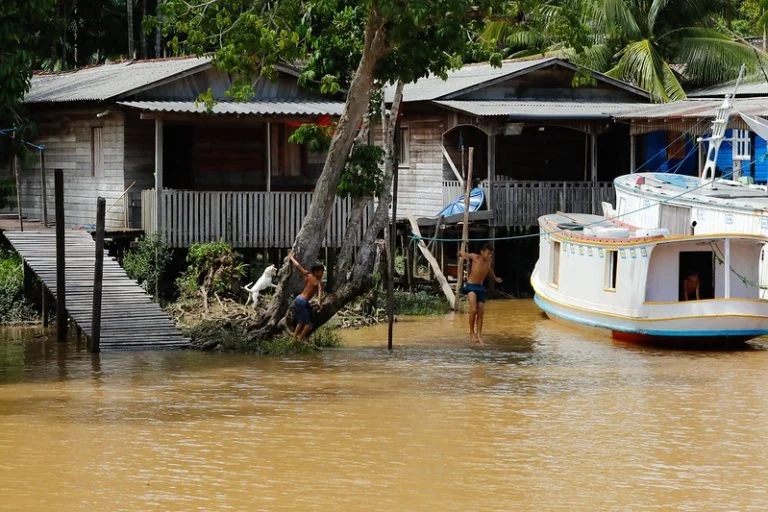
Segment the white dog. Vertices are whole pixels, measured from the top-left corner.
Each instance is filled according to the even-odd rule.
[[[256,310],[260,292],[261,292],[270,287],[276,287],[272,282],[272,278],[278,273],[275,265],[269,265],[264,271],[260,278],[254,283],[250,283],[243,288],[249,293],[249,295],[245,304],[248,305],[249,301],[253,301],[253,309]]]

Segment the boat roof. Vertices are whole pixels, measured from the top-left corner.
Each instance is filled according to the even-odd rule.
[[[649,172],[624,175],[616,178],[613,185],[617,188],[636,189],[645,194],[658,196],[671,204],[682,204],[694,206],[704,203],[711,206],[768,213],[768,191],[764,185],[750,185],[728,180],[717,179],[712,187],[701,184],[698,177],[665,173],[653,173]]]
[[[659,244],[666,243],[678,243],[692,241],[717,241],[726,239],[752,241],[761,243],[768,242],[768,236],[755,234],[735,233],[696,235],[671,235],[665,230],[640,228],[623,222],[615,218],[591,214],[558,212],[540,217],[538,222],[543,229],[559,236],[589,243],[601,243],[626,245],[651,242]],[[623,231],[619,237],[619,230]]]

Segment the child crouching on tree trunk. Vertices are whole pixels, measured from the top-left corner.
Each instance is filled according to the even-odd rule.
[[[317,263],[312,265],[309,270],[304,269],[295,258],[292,250],[289,256],[291,262],[299,271],[304,277],[304,288],[300,294],[294,299],[294,316],[296,323],[296,327],[293,334],[296,339],[306,339],[312,331],[313,327],[312,322],[312,314],[310,302],[316,294],[318,302],[322,300],[322,280],[324,272],[324,265]]]

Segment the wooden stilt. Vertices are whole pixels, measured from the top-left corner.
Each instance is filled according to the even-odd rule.
[[[56,226],[56,292],[57,306],[56,310],[57,318],[57,340],[65,343],[67,335],[66,289],[65,266],[65,235],[64,202],[63,169],[55,169],[55,204]]]
[[[405,251],[405,262],[406,282],[408,291],[413,292],[413,280],[414,258],[414,252],[411,243],[407,242],[403,236],[403,244]]]
[[[20,179],[19,172],[18,157],[14,155],[12,159],[13,173],[15,178],[16,194],[19,222],[19,230],[23,232],[24,231],[23,218],[23,213],[21,201]],[[15,134],[14,137],[15,140]]]
[[[457,269],[457,280],[455,294],[458,298],[463,282],[463,270],[465,258],[463,256],[467,249],[469,228],[469,213],[470,197],[473,168],[473,159],[474,147],[468,148],[468,160],[466,186],[465,191],[464,210],[462,233],[462,243],[459,253],[459,257]],[[455,307],[457,310],[459,302],[457,300]]]
[[[48,316],[49,318],[49,305],[48,292],[43,285],[41,288],[41,306],[42,324],[45,329],[49,326]]]
[[[102,306],[103,268],[104,239],[106,200],[102,197],[97,198],[97,211],[95,241],[95,259],[92,310],[91,325],[90,351],[97,354],[100,350],[101,320]]]
[[[396,161],[394,165],[393,177],[392,212],[391,216],[390,241],[389,266],[387,307],[388,311],[388,350],[392,350],[393,346],[394,301],[394,279],[397,232],[397,208],[398,186],[398,166]]]

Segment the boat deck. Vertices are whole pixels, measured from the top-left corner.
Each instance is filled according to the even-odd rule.
[[[716,180],[714,186],[702,185],[697,177],[662,173],[637,173],[618,177],[614,180],[615,186],[631,189],[638,187],[649,193],[671,198],[677,198],[681,201],[704,202],[713,206],[720,206],[757,211],[768,211],[768,189],[763,185],[748,185],[726,180]]]

